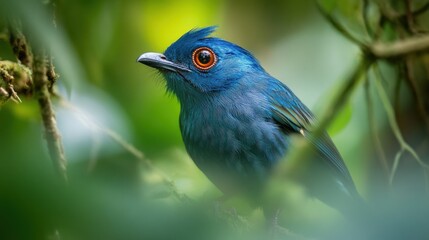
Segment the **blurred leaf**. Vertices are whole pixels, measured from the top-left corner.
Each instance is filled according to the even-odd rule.
[[[324,10],[328,13],[331,13],[335,7],[336,6],[336,2],[338,1],[335,0],[319,0],[318,3],[323,9]]]
[[[363,16],[363,1],[359,0],[347,0],[343,1],[329,0],[321,0],[317,2],[323,11],[324,11],[334,19],[335,19],[337,23],[346,29],[350,34],[356,38],[361,42],[368,42],[369,40],[365,27],[365,22]],[[371,18],[377,18],[377,15],[371,15]],[[371,19],[370,23],[377,20]]]
[[[381,37],[383,41],[390,42],[394,41],[396,39],[397,33],[395,30],[395,26],[389,22],[388,22],[383,29],[382,35]]]
[[[363,19],[367,32],[370,36],[373,36],[379,31],[380,25],[381,14],[378,5],[375,1],[367,0],[366,0],[364,5],[363,6],[364,9],[361,11],[363,11],[362,15]]]
[[[9,104],[5,106],[13,113],[16,118],[23,119],[37,119],[39,116],[39,110],[36,102],[34,101],[29,101],[25,99],[19,104]]]
[[[347,102],[343,109],[339,113],[331,124],[328,129],[329,134],[332,136],[337,134],[343,130],[347,125],[350,121],[352,117],[352,105],[350,104],[350,100],[349,102]]]

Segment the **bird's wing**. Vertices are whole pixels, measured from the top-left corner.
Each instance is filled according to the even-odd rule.
[[[309,109],[294,95],[290,89],[283,85],[278,85],[271,89],[270,88],[271,113],[273,118],[281,128],[289,132],[300,134],[310,141],[328,164],[336,172],[340,175],[346,185],[351,185],[354,189],[354,185],[349,172],[342,159],[338,151],[327,133],[325,132],[320,136],[315,136],[312,133],[312,129],[316,122],[315,118]]]

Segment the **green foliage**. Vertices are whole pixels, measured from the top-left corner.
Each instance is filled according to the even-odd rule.
[[[352,110],[352,106],[350,102],[348,102],[342,110],[343,111],[339,112],[335,119],[333,121],[328,129],[329,134],[333,136],[337,134],[343,130],[351,120],[353,111]]]
[[[364,20],[363,15],[362,17],[363,8],[370,8],[374,5],[373,1],[349,0],[344,1],[328,0],[322,0],[317,2],[319,2],[322,9],[328,14],[339,21],[347,30],[349,32],[359,40],[365,42],[369,41],[368,36],[366,32]],[[374,14],[379,12],[377,11],[369,11],[369,13],[373,13],[367,18],[372,22],[377,22],[376,17],[378,17]]]

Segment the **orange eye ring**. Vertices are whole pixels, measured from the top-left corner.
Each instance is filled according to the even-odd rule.
[[[192,55],[193,64],[200,70],[204,71],[208,70],[213,67],[216,63],[217,62],[217,58],[214,52],[214,51],[209,48],[205,47],[201,47],[194,50],[194,51]]]

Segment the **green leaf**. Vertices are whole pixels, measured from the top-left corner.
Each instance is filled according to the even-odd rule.
[[[350,103],[351,102],[347,102],[343,109],[339,112],[337,116],[330,125],[328,129],[329,134],[332,136],[337,134],[341,132],[347,125],[350,121],[352,116],[352,107]]]

